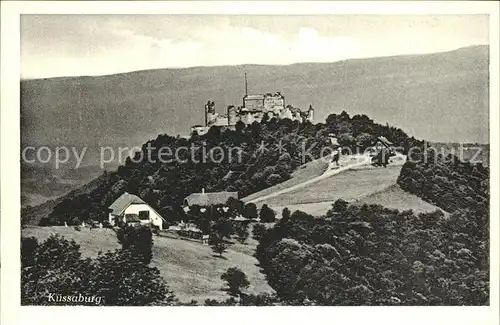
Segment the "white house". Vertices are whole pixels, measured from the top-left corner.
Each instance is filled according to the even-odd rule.
[[[116,220],[120,220],[126,223],[130,220],[139,220],[140,224],[151,224],[158,227],[161,231],[163,228],[163,223],[165,220],[161,215],[139,197],[135,195],[126,192],[122,195],[109,206],[110,211],[109,214],[109,221],[111,225],[115,225]]]

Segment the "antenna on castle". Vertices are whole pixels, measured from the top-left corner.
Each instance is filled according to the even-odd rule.
[[[247,75],[245,71],[244,75],[245,81],[245,95],[248,96],[248,88],[247,79]]]

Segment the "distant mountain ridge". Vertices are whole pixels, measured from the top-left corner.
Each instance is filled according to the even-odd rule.
[[[286,103],[303,108],[311,104],[315,109],[315,121],[323,121],[330,113],[339,113],[344,110],[351,114],[368,114],[378,123],[395,125],[418,138],[443,142],[488,142],[489,46],[475,46],[443,53],[347,60],[333,63],[301,63],[283,66],[250,65],[148,70],[106,76],[49,78],[21,81],[21,120],[23,145],[83,145],[93,147],[104,145],[138,145],[162,133],[187,134],[191,125],[203,123],[203,105],[209,99],[215,100],[217,112],[224,112],[227,105],[240,105],[244,94],[243,73],[248,73],[249,93],[259,93],[280,91],[286,96]]]

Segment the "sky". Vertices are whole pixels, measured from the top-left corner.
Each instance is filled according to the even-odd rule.
[[[21,79],[67,76],[104,75],[147,69],[248,64],[289,64],[303,62],[332,62],[352,58],[366,58],[370,57],[441,52],[472,45],[489,44],[488,15],[451,15],[429,16],[385,15],[381,16],[365,15],[280,16],[158,15],[22,15],[21,20]]]

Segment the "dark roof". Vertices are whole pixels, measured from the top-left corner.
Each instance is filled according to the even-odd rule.
[[[184,199],[186,203],[187,201],[187,205],[192,205],[207,206],[221,204],[225,204],[229,198],[233,198],[238,199],[238,192],[214,192],[210,193],[193,193]]]
[[[126,192],[123,194],[109,206],[109,209],[112,209],[111,213],[115,215],[120,215],[126,208],[132,204],[144,204],[145,202],[137,196]]]
[[[386,137],[382,136],[380,136],[376,139],[379,141],[383,144],[388,147],[392,145],[393,145],[393,143],[389,141]]]

